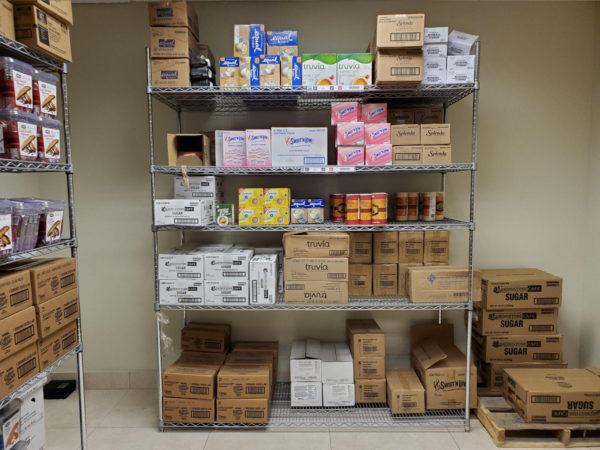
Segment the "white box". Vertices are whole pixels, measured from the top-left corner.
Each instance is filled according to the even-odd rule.
[[[262,247],[260,248],[254,248],[255,255],[266,254],[271,254],[275,253],[278,257],[278,262],[277,260],[278,268],[278,292],[283,294],[284,290],[283,266],[284,256],[283,247]]]
[[[224,279],[226,280],[214,281],[205,281],[204,300],[206,305],[244,305],[248,304],[248,281],[244,280]]]
[[[208,176],[193,176],[187,177],[188,183],[188,187],[184,181],[184,177],[176,176],[174,179],[174,199],[204,199],[210,202],[211,215],[216,218],[216,204],[224,203],[223,198],[223,181],[222,177]]]
[[[448,27],[424,27],[424,44],[443,43],[448,43]]]
[[[162,305],[200,305],[204,304],[204,286],[203,281],[199,280],[177,279],[175,280],[159,280],[159,303]]]
[[[428,85],[442,85],[447,84],[447,71],[440,71],[434,72],[424,73],[423,79],[421,84]]]
[[[246,137],[246,165],[249,167],[271,167],[271,138],[269,129],[245,129]]]
[[[154,201],[155,226],[166,225],[199,226],[209,225],[215,221],[214,215],[211,215],[210,202],[206,200],[172,199],[163,199]]]
[[[430,57],[447,57],[447,43],[442,44],[428,44],[423,46],[423,56],[426,61]]]
[[[315,339],[306,339],[293,341],[290,354],[290,378],[292,382],[316,382],[321,383],[321,349],[320,342]]]
[[[353,383],[354,379],[352,354],[347,344],[343,343],[321,343],[321,379],[322,383],[331,384],[344,384]]]
[[[203,267],[204,257],[202,253],[197,251],[186,249],[177,248],[165,253],[160,253],[158,257],[158,275],[159,279],[188,279],[203,280]]]
[[[472,83],[474,82],[475,68],[475,55],[460,55],[458,56],[448,56],[447,61],[447,71],[446,80],[448,84],[455,84]]]
[[[223,130],[215,130],[215,167],[223,167]]]
[[[246,140],[245,135],[245,131],[224,130],[223,133],[222,148],[223,162],[223,166],[228,167],[242,167],[246,166],[246,148],[245,144]]]
[[[27,443],[26,447],[18,447],[30,450],[43,450],[46,446],[46,442],[45,421],[43,388],[39,388],[28,396],[22,399],[21,408],[20,434],[19,443]]]
[[[471,52],[473,46],[478,39],[478,36],[469,34],[455,30],[453,30],[450,34],[448,38],[448,55],[469,55]]]
[[[323,404],[324,407],[355,406],[355,385],[352,383],[338,383],[336,384],[323,384],[322,388]]]
[[[254,250],[234,247],[232,247],[223,252],[219,251],[215,252],[208,251],[204,256],[204,272],[206,281],[213,281],[234,279],[235,280],[249,280],[249,263],[254,254]]]
[[[275,304],[278,288],[278,254],[266,254],[264,255],[255,255],[250,261],[250,304]]]
[[[323,127],[315,128],[289,127],[271,127],[272,163],[272,167],[293,166],[321,166],[327,164],[328,145],[327,132],[327,128]]]
[[[316,407],[323,406],[323,393],[322,395],[323,385],[319,382],[291,382],[291,407]]]
[[[302,85],[307,86],[329,86],[338,84],[337,77],[337,54],[302,54]]]
[[[441,57],[431,56],[424,59],[424,65],[423,80],[421,84],[446,84],[446,57]]]

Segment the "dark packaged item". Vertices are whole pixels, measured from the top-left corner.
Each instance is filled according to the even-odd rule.
[[[11,200],[13,209],[12,214],[12,226],[14,243],[13,248],[13,252],[18,252],[30,250],[36,247],[39,227],[41,214],[44,212],[44,205],[40,202],[28,202]]]
[[[12,203],[7,200],[0,200],[0,258],[5,258],[10,256],[13,252],[12,222]]]
[[[76,388],[76,384],[75,380],[53,380],[44,385],[44,399],[66,399]]]
[[[0,158],[5,159],[11,159],[29,161],[36,161],[38,157],[37,143],[38,119],[36,115],[16,109],[0,109]]]
[[[196,79],[201,79],[205,78],[207,79],[211,79],[215,78],[215,75],[213,71],[210,67],[206,66],[202,67],[195,67],[191,68],[190,75],[193,80]]]
[[[210,87],[215,86],[215,83],[209,80],[196,80],[192,81],[192,86],[197,86]]]
[[[60,160],[61,152],[61,129],[62,125],[60,121],[46,117],[40,116],[38,123],[38,139],[37,143],[38,149],[38,160],[46,162],[57,162]]]
[[[33,108],[36,113],[51,118],[56,118],[57,114],[57,88],[59,80],[55,75],[41,71],[34,70],[33,79]]]
[[[14,108],[22,111],[29,112],[33,110],[33,86],[32,77],[35,69],[30,65],[10,57],[0,57],[0,108]]]
[[[194,68],[199,67],[211,67],[213,66],[210,60],[210,59],[203,55],[191,55],[190,58],[190,67]]]

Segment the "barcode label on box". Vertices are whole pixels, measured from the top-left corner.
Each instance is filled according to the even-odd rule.
[[[344,273],[328,273],[327,276],[328,279],[346,279],[346,274]]]
[[[554,361],[558,361],[560,356],[558,353],[536,353],[533,355],[533,359],[535,360]]]
[[[190,386],[189,391],[191,394],[202,395],[208,395],[210,390],[208,386]]]
[[[211,416],[211,411],[207,410],[203,410],[193,409],[190,412],[190,417],[193,418],[201,419],[210,418]]]
[[[539,305],[554,305],[559,303],[559,299],[557,297],[553,297],[551,298],[536,298],[534,302],[534,304]]]
[[[193,297],[181,297],[183,298],[178,298],[178,302],[181,303],[201,303],[202,301],[202,299],[201,298]]]
[[[227,297],[223,297],[223,302],[226,303],[246,303],[246,298],[244,297],[226,296]]]
[[[31,372],[36,369],[37,365],[36,364],[36,359],[34,356],[33,358],[25,362],[17,368],[17,375],[18,379],[22,378]]]
[[[561,398],[560,396],[550,395],[533,395],[532,398],[532,403],[558,404],[561,403]]]
[[[61,278],[60,283],[61,288],[65,288],[66,287],[74,284],[75,280],[75,276],[74,274],[70,274]]]
[[[390,33],[390,41],[396,42],[413,41],[419,41],[421,38],[421,33],[419,32],[406,32],[402,33],[398,32],[394,32]]]
[[[394,155],[396,161],[408,161],[419,160],[421,155],[419,154],[421,153],[397,153]]]
[[[69,335],[62,340],[62,348],[63,350],[70,347],[76,340],[76,332]]]
[[[201,274],[199,273],[178,273],[177,276],[177,278],[188,279],[197,278],[201,278]]]
[[[31,325],[16,333],[15,332],[14,341],[15,345],[19,344],[31,338],[34,334],[34,325]]]
[[[246,389],[246,394],[253,395],[261,395],[266,393],[266,391],[265,387],[253,386],[247,386]]]
[[[251,419],[260,419],[264,418],[264,411],[260,411],[246,410],[245,413],[245,417]]]
[[[24,290],[13,293],[10,297],[10,306],[14,306],[26,301],[30,298],[29,293],[29,289],[24,289]]]
[[[331,256],[335,256],[339,255],[342,256],[347,254],[347,251],[345,250],[330,250],[329,253]]]
[[[188,218],[175,218],[174,220],[174,224],[179,225],[195,225],[199,223],[199,221],[198,219]]]
[[[417,403],[415,402],[403,402],[402,405],[403,407],[408,408],[413,408],[417,406]]]
[[[554,330],[554,325],[530,325],[529,327],[529,331],[532,332],[553,332]]]
[[[78,311],[78,304],[76,303],[74,304],[69,306],[65,308],[63,313],[65,318],[67,318],[77,313]]]
[[[420,75],[421,71],[420,67],[392,67],[390,68],[391,76],[416,76]]]

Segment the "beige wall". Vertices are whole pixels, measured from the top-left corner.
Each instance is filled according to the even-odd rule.
[[[584,291],[584,269],[587,211],[594,197],[584,202],[589,189],[599,190],[587,177],[598,173],[597,154],[595,172],[590,173],[590,152],[594,21],[599,28],[597,9],[592,3],[403,2],[403,11],[425,11],[428,25],[445,25],[481,35],[482,54],[475,262],[480,267],[537,266],[565,278],[561,328],[566,335],[565,352],[570,365],[578,365]],[[145,4],[113,4],[109,5],[76,5],[72,38],[75,63],[71,65],[70,85],[80,247],[81,295],[88,371],[116,370],[151,370],[155,368],[155,344],[150,217],[144,48],[149,37]],[[202,41],[210,45],[217,56],[231,54],[233,23],[264,23],[271,29],[298,29],[302,51],[361,51],[372,35],[376,13],[398,11],[398,1],[364,1],[307,2],[197,3]],[[433,313],[237,312],[204,314],[201,318],[212,321],[223,320],[233,323],[235,339],[280,339],[283,356],[293,337],[314,336],[326,339],[343,339],[344,317],[375,317],[387,332],[388,354],[402,359],[408,353],[408,327],[416,320],[434,319]],[[434,176],[369,178],[234,178],[227,181],[228,193],[240,186],[290,185],[298,195],[324,195],[336,191],[396,191],[406,189],[436,189],[440,179]],[[326,123],[326,114],[310,112],[221,116],[194,115],[184,119],[184,131],[216,128]],[[456,161],[468,159],[470,139],[470,105],[465,101],[450,110]],[[468,213],[466,174],[448,175],[448,210],[453,217],[465,218]],[[159,159],[164,161],[164,134],[176,130],[176,115],[158,104],[155,133]],[[453,233],[453,261],[465,262],[466,233]],[[170,178],[161,177],[159,190],[164,197],[170,194]],[[169,331],[176,336],[181,314],[169,314],[175,324]],[[458,325],[462,325],[462,314],[447,315]],[[278,241],[279,233],[259,237]],[[594,270],[589,270],[590,280],[599,266],[596,256]]]

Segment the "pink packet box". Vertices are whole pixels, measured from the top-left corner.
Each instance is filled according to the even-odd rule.
[[[347,123],[341,123],[336,126],[336,139],[335,146],[364,145],[364,122],[349,122]]]
[[[392,148],[391,144],[380,144],[376,145],[370,145],[366,146],[365,157],[365,165],[369,166],[384,165],[392,165]]]
[[[271,167],[271,142],[270,129],[248,129],[245,131],[246,147],[246,166],[251,167]]]
[[[335,102],[331,104],[331,125],[335,125],[339,123],[351,122],[355,122],[359,121],[360,115],[360,106],[358,102]]]
[[[370,123],[365,125],[365,141],[366,145],[388,144],[391,143],[391,128],[390,123]]]
[[[223,167],[241,167],[246,166],[246,144],[245,146],[246,136],[245,131],[227,131],[223,131]]]
[[[337,164],[345,166],[360,166],[364,165],[365,161],[365,148],[362,146],[343,146],[337,148]]]
[[[365,123],[378,123],[387,122],[387,103],[371,103],[367,104],[363,104],[361,110],[361,120]]]

